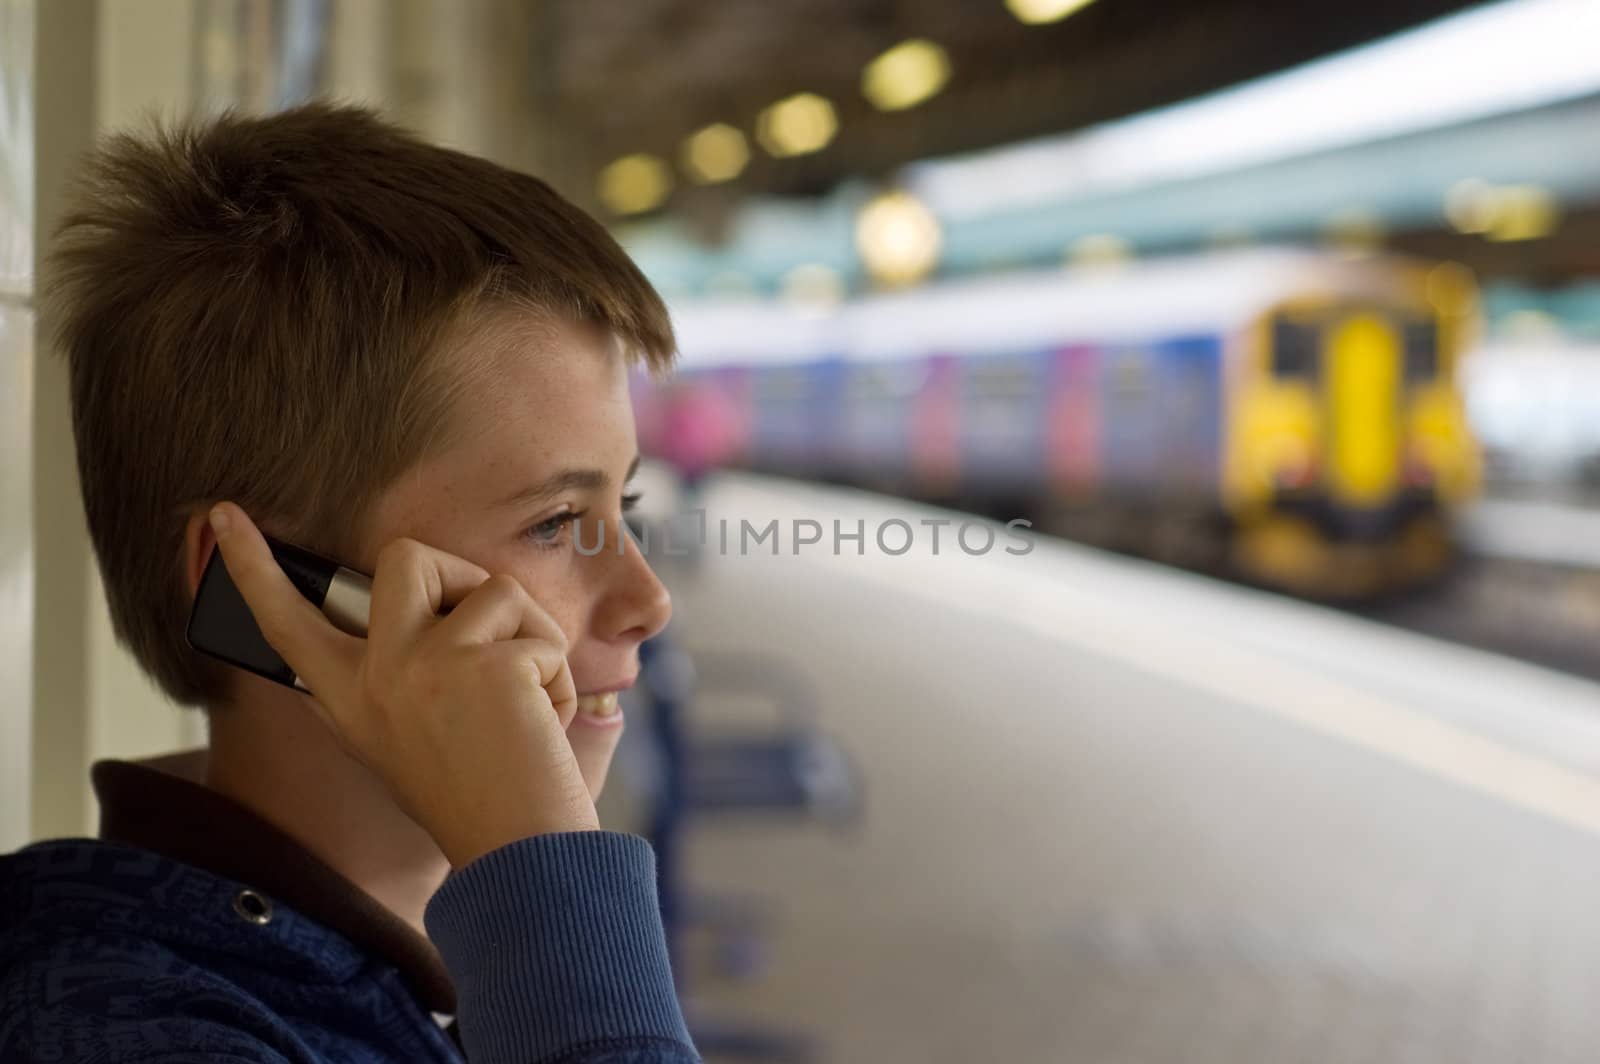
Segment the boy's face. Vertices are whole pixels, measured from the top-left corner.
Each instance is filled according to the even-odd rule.
[[[567,635],[569,665],[580,697],[632,684],[638,670],[637,646],[664,628],[671,614],[670,597],[622,526],[623,500],[638,450],[625,363],[605,332],[592,326],[542,324],[525,315],[505,312],[458,357],[471,369],[453,412],[454,443],[401,477],[376,503],[365,547],[371,558],[388,541],[405,536],[469,560],[490,572],[513,575]],[[567,731],[592,792],[599,793],[622,720],[580,711]],[[539,484],[553,488],[536,496],[523,494]],[[580,710],[593,709],[593,700],[580,698]],[[562,514],[580,515],[576,521],[562,521]],[[570,472],[566,484],[551,481]]]

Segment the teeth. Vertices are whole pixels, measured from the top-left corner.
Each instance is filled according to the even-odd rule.
[[[618,696],[616,692],[611,692],[606,694],[581,696],[578,700],[577,705],[578,711],[600,717],[608,717],[619,712]]]

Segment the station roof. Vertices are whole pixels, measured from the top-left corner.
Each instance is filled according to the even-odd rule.
[[[641,152],[676,160],[685,137],[714,122],[753,132],[762,108],[792,94],[811,91],[831,101],[838,115],[838,134],[822,151],[778,160],[752,146],[750,164],[736,180],[708,188],[680,181],[663,209],[714,217],[748,196],[820,194],[849,178],[889,174],[910,161],[955,154],[1074,129],[1178,101],[1377,39],[1471,5],[1460,0],[1355,0],[1282,3],[1275,0],[1098,0],[1055,24],[1025,25],[999,0],[795,0],[730,3],[713,0],[630,0],[625,4],[551,0],[537,33],[539,90],[562,122],[583,133],[564,147],[584,157],[569,173],[596,173],[614,159]],[[952,73],[944,91],[910,110],[879,112],[861,93],[862,70],[876,55],[909,38],[927,38],[945,49]],[[574,188],[569,192],[592,201],[592,189]]]

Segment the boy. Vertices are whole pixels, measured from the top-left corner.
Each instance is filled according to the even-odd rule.
[[[637,456],[626,370],[636,359],[663,373],[674,356],[670,322],[658,296],[603,228],[536,179],[421,142],[360,109],[318,104],[262,118],[235,116],[103,146],[54,253],[50,308],[70,364],[74,425],[86,512],[117,635],[171,698],[207,712],[209,748],[141,763],[99,762],[91,774],[102,806],[101,838],[42,841],[0,860],[0,1060],[294,1061],[679,1062],[697,1060],[673,990],[647,842],[599,828],[593,805],[623,726],[616,694],[635,680],[638,645],[667,624],[670,599],[620,525]],[[198,579],[217,548],[268,638],[315,698],[196,655],[183,636]],[[266,551],[263,530],[374,575],[369,637],[345,636],[296,593]]]

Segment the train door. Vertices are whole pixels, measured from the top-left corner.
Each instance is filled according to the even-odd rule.
[[[809,397],[809,422],[815,433],[808,448],[816,467],[824,478],[849,480],[849,457],[844,448],[843,431],[849,379],[849,366],[842,356],[834,355],[812,365],[815,386]]]
[[[714,373],[718,392],[724,401],[724,410],[726,438],[723,442],[726,453],[726,461],[731,465],[743,465],[749,458],[752,431],[753,397],[751,368],[747,366],[719,367]]]
[[[1101,378],[1101,428],[1103,481],[1110,495],[1125,502],[1153,502],[1162,453],[1160,430],[1155,399],[1153,353],[1142,345],[1104,348]]]
[[[1162,500],[1179,505],[1209,504],[1214,497],[1220,462],[1221,344],[1216,336],[1181,337],[1161,344],[1156,351],[1156,391],[1153,429],[1159,442],[1157,481]]]
[[[1054,352],[1052,373],[1047,391],[1049,407],[1047,417],[1047,463],[1050,490],[1067,500],[1082,500],[1092,495],[1098,475],[1099,459],[1099,405],[1097,401],[1097,349],[1087,345],[1074,345]]]
[[[965,360],[962,419],[963,490],[977,497],[1003,497],[1020,491],[1031,493],[1044,475],[1044,427],[1051,356],[1047,350],[976,356]]]
[[[748,448],[749,462],[753,468],[792,473],[812,473],[817,469],[814,452],[815,428],[810,420],[815,404],[814,394],[818,389],[816,368],[811,363],[765,367],[754,371],[750,386],[752,405]]]
[[[914,485],[919,493],[933,498],[955,495],[960,475],[960,404],[961,384],[959,359],[951,355],[933,355],[927,360],[920,388],[913,400],[909,418],[909,458]]]
[[[900,484],[906,471],[912,402],[926,374],[926,362],[894,359],[886,362],[852,364],[846,388],[846,401],[841,420],[841,458],[853,474],[889,484]]]

